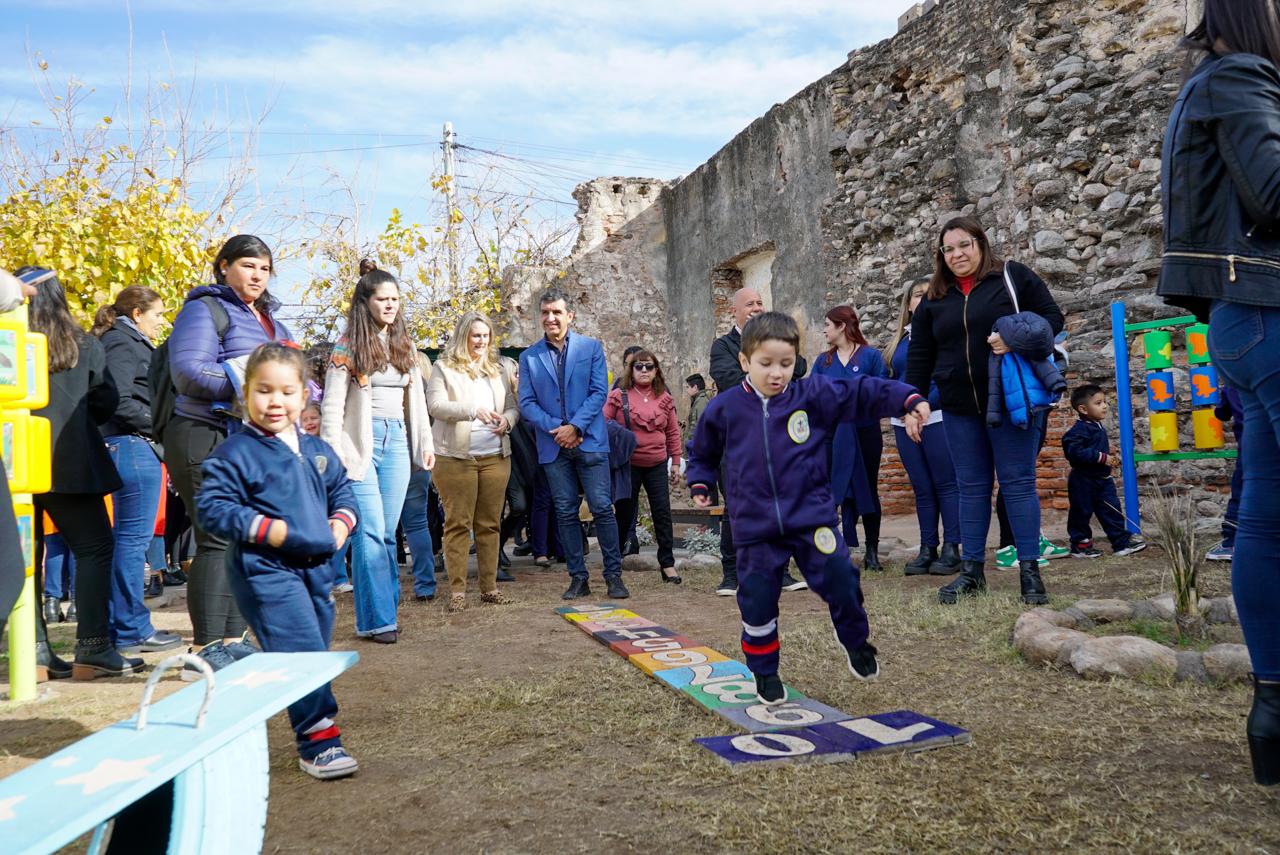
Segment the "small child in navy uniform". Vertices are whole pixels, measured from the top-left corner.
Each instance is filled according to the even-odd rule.
[[[264,650],[270,652],[320,652],[328,650],[333,626],[330,559],[356,526],[356,500],[344,466],[328,443],[295,427],[307,399],[303,354],[280,343],[260,345],[249,358],[245,376],[245,429],[224,441],[203,463],[203,481],[195,501],[200,526],[230,542],[226,558],[233,596]],[[357,761],[344,750],[336,723],[337,703],[328,684],[287,707],[303,771],[319,779],[341,778],[357,772]]]
[[[906,383],[866,376],[835,380],[820,376],[790,380],[800,344],[797,323],[785,314],[769,312],[753,318],[742,332],[740,363],[748,379],[712,398],[698,424],[690,447],[686,475],[696,505],[706,508],[723,461],[725,490],[738,558],[738,601],[744,628],[741,645],[763,704],[784,702],[786,691],[779,676],[778,603],[783,572],[793,556],[812,590],[828,604],[837,639],[846,652],[850,671],[858,680],[871,681],[880,675],[874,647],[868,642],[869,630],[856,566],[840,533],[829,468],[829,441],[838,423],[905,415],[907,431],[916,442],[929,415],[928,402]]]
[[[1101,423],[1106,417],[1108,406],[1103,390],[1098,385],[1084,384],[1073,390],[1070,406],[1080,419],[1063,435],[1062,444],[1065,456],[1071,467],[1068,482],[1069,507],[1068,526],[1072,558],[1093,559],[1104,554],[1093,545],[1090,518],[1096,516],[1110,541],[1115,555],[1126,555],[1138,552],[1146,547],[1146,543],[1127,529],[1111,471],[1111,462],[1108,433]]]

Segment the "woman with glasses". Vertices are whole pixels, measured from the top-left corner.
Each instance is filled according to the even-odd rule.
[[[610,392],[604,407],[605,418],[621,424],[636,435],[637,447],[631,459],[631,497],[615,504],[619,530],[625,532],[637,515],[640,490],[643,486],[649,501],[658,548],[658,560],[664,582],[679,584],[682,580],[674,569],[673,534],[668,483],[675,483],[679,476],[682,447],[680,426],[674,401],[668,389],[657,359],[651,351],[640,348],[626,366],[618,387]]]
[[[1045,284],[1031,269],[1015,261],[1005,262],[995,254],[981,225],[973,218],[957,216],[941,227],[934,251],[934,270],[926,296],[914,312],[905,381],[927,395],[932,381],[937,384],[946,438],[952,454],[960,496],[960,522],[963,564],[960,576],[940,589],[939,598],[944,605],[985,591],[984,555],[992,511],[992,482],[999,479],[1017,545],[1022,600],[1030,605],[1048,602],[1039,572],[1040,544],[1040,511],[1035,466],[1043,420],[1034,419],[1021,429],[1006,417],[998,427],[987,423],[989,355],[1001,356],[1011,350],[995,329],[998,320],[1018,313],[1039,315],[1055,335],[1063,328],[1064,317]]]

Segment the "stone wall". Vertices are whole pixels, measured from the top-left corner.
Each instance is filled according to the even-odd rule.
[[[776,252],[767,276],[773,307],[793,314],[805,329],[805,355],[819,351],[821,318],[828,307],[847,301],[859,310],[866,336],[877,346],[892,337],[902,287],[929,274],[938,225],[954,213],[972,213],[985,224],[998,252],[1031,265],[1044,277],[1067,315],[1072,383],[1087,379],[1114,388],[1108,304],[1124,299],[1134,320],[1174,315],[1153,295],[1160,250],[1159,150],[1169,108],[1180,84],[1184,55],[1176,46],[1189,13],[1183,0],[945,0],[922,4],[919,16],[906,15],[897,36],[851,53],[848,62],[754,122],[691,175],[648,196],[632,219],[624,198],[636,197],[642,179],[600,179],[578,190],[585,237],[562,277],[599,318],[580,318],[585,329],[604,338],[613,355],[635,340],[657,349],[671,377],[706,368],[708,345],[727,324],[726,303],[745,277],[762,275],[752,260]],[[1056,439],[1071,419],[1058,414],[1041,460],[1041,485],[1047,504],[1065,505],[1065,466]],[[1226,484],[1222,463],[1144,464],[1144,473],[1183,480],[1207,494]],[[905,512],[913,504],[889,440],[884,485],[888,509]],[[1131,362],[1135,381],[1144,375],[1136,353]],[[1184,447],[1191,448],[1190,423],[1184,426]],[[1139,444],[1145,444],[1145,423],[1139,418]]]

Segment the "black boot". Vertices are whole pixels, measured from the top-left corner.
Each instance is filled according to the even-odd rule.
[[[930,569],[931,575],[952,575],[961,569],[962,563],[959,547],[956,543],[943,543],[937,562]]]
[[[66,613],[65,620],[68,622],[78,622],[78,614],[76,604],[73,598],[69,603]]]
[[[504,569],[511,567],[511,559],[506,553],[504,548],[500,548],[498,553],[497,566]]]
[[[619,576],[611,576],[605,578],[607,596],[612,599],[625,599],[630,597],[629,591]]]
[[[45,669],[45,679],[65,679],[72,676],[72,666],[54,653],[47,641],[37,641],[36,646],[36,663],[37,669]]]
[[[573,577],[568,588],[562,596],[562,599],[568,600],[590,596],[591,594],[587,578],[585,577]]]
[[[1030,605],[1043,605],[1049,601],[1040,574],[1038,560],[1020,561],[1021,598],[1024,603]]]
[[[43,597],[44,620],[46,624],[59,623],[65,620],[60,608],[60,604],[57,598],[48,596]]]
[[[879,560],[878,553],[878,543],[873,543],[868,541],[864,551],[863,570],[877,572],[883,571],[884,569]]]
[[[936,547],[922,545],[916,558],[904,566],[904,576],[924,575],[928,573],[930,568],[938,559],[938,551]]]
[[[986,584],[982,561],[964,561],[960,575],[953,581],[939,589],[939,601],[944,604],[955,604],[961,596],[974,596],[986,590]]]
[[[151,599],[159,597],[163,594],[163,585],[161,581],[161,576],[158,572],[150,575],[147,585],[144,590],[144,599]]]
[[[78,638],[72,673],[74,679],[83,681],[92,680],[98,677],[115,677],[126,676],[140,670],[142,660],[125,658],[105,637]]]
[[[1258,785],[1269,786],[1280,785],[1280,682],[1261,681],[1255,675],[1251,675],[1254,683],[1254,697],[1246,728],[1255,781]]]

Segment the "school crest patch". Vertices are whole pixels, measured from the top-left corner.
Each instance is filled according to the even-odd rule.
[[[788,436],[797,444],[802,444],[808,440],[810,436],[810,427],[807,412],[803,410],[799,410],[792,414],[788,421]]]
[[[814,542],[817,549],[822,553],[826,555],[834,554],[837,544],[836,536],[830,527],[820,527],[814,533]]]
[[[323,475],[326,471],[328,458],[323,455],[315,455],[313,458],[314,463],[318,472]]]

